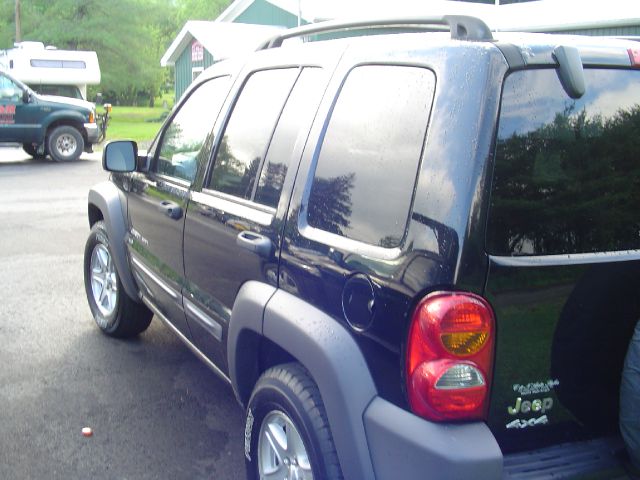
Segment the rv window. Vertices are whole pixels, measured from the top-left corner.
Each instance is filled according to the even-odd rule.
[[[37,85],[31,84],[28,86],[38,93],[44,95],[48,95],[61,96],[79,99],[84,99],[80,91],[77,86],[73,85],[53,85],[49,84],[45,85]]]
[[[86,64],[84,61],[70,60],[55,60],[35,59],[31,59],[30,63],[32,67],[49,68],[65,68],[82,69],[86,69]]]

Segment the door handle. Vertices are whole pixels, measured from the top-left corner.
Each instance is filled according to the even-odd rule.
[[[172,219],[177,220],[181,218],[183,214],[182,208],[177,204],[172,202],[166,201],[162,201],[160,204],[160,210],[164,212],[166,215]]]
[[[242,231],[237,235],[236,244],[241,247],[266,258],[270,257],[272,248],[272,242],[268,237],[249,231]]]

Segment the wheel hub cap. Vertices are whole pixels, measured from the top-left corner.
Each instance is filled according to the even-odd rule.
[[[75,152],[77,147],[77,143],[75,139],[72,135],[61,135],[56,142],[56,148],[62,155],[67,156],[71,156]]]
[[[102,244],[97,244],[94,249],[91,258],[91,287],[94,301],[103,316],[109,316],[115,311],[118,292],[116,273],[112,258],[108,249]]]
[[[266,415],[262,423],[258,440],[258,464],[260,479],[307,480],[312,480],[313,476],[306,448],[298,431],[289,417],[281,411],[273,411]]]

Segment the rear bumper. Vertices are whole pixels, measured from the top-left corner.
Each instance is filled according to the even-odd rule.
[[[504,456],[488,427],[482,422],[463,424],[439,424],[426,421],[376,396],[364,412],[364,422],[368,446],[376,480],[387,480],[403,478],[432,478],[456,480],[511,480],[520,479],[549,480],[587,475],[593,478],[627,478],[620,458],[624,451],[624,445],[619,437],[602,438],[586,441],[567,443],[535,450]]]
[[[502,477],[503,455],[494,437],[486,425],[481,422],[465,424],[438,424],[426,421],[376,396],[363,414],[368,445],[377,480],[405,478],[428,478],[472,480],[494,480]]]
[[[556,445],[531,451],[506,455],[504,459],[504,465],[503,480],[521,480],[525,479],[546,480],[554,480],[562,478],[582,478],[587,477],[595,479],[622,479],[627,478],[623,465],[621,461],[624,457],[624,446],[620,437],[608,437]]]

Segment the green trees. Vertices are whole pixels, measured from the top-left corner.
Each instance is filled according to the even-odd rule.
[[[20,0],[22,40],[38,41],[64,49],[96,50],[99,58],[102,74],[100,89],[110,101],[125,104],[135,104],[153,99],[160,91],[171,76],[169,69],[160,67],[160,58],[187,20],[194,19],[212,20],[229,4],[229,0]],[[15,38],[15,27],[14,16],[15,0],[0,0],[0,48],[11,48]]]
[[[177,17],[179,21],[180,27],[188,20],[212,20],[218,16],[231,2],[230,0],[181,0],[177,2]]]

